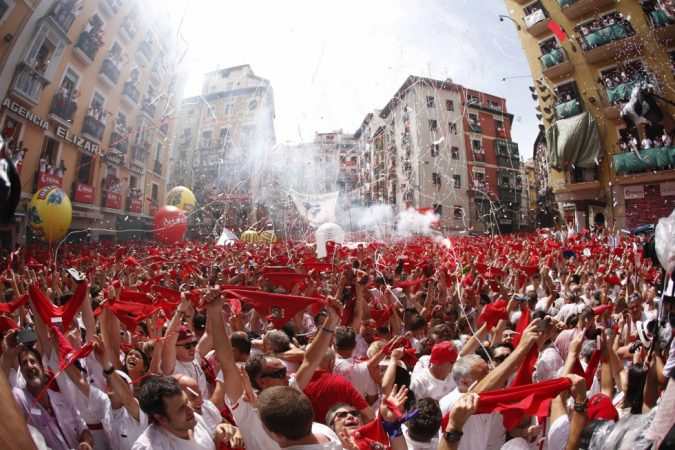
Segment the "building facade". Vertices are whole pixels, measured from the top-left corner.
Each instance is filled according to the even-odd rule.
[[[576,122],[586,113],[595,124],[599,142],[595,164],[576,165],[572,161],[551,171],[551,189],[564,215],[564,221],[578,228],[593,226],[597,220],[621,228],[632,228],[668,215],[675,206],[675,174],[673,170],[672,129],[666,129],[660,124],[629,126],[620,118],[620,112],[636,86],[643,85],[665,99],[674,99],[673,62],[675,58],[675,11],[671,2],[653,1],[579,0],[505,0],[506,7],[519,28],[518,32],[533,76],[541,114],[548,135],[550,129],[558,130]],[[665,117],[672,117],[673,107],[661,101],[659,105]],[[558,150],[565,145],[558,139],[549,140],[545,144]],[[557,38],[551,29],[560,28]]]
[[[176,126],[177,137],[172,150],[172,167],[171,186],[184,185],[194,191],[199,206],[206,208],[195,216],[192,229],[196,233],[204,236],[213,232],[214,225],[223,226],[242,232],[250,223],[273,220],[265,195],[271,190],[267,189],[265,177],[265,164],[275,151],[276,140],[274,126],[275,113],[273,92],[269,81],[255,75],[249,65],[242,65],[219,70],[205,74],[201,95],[187,98],[182,102]]]
[[[409,207],[424,211],[433,211],[440,216],[440,227],[445,231],[512,231],[519,227],[521,200],[521,170],[517,144],[510,141],[513,116],[507,112],[504,99],[466,88],[453,82],[410,76],[383,109],[367,115],[356,134],[360,142],[361,162],[359,172],[362,195],[366,204],[382,202],[392,205],[399,211]]]
[[[164,199],[168,161],[168,149],[172,120],[167,112],[174,109],[176,76],[169,71],[170,60],[178,50],[171,43],[172,25],[163,21],[161,16],[143,8],[143,4],[130,1],[110,0],[78,2],[72,0],[44,1],[33,2],[32,10],[27,10],[24,2],[1,2],[0,33],[6,37],[0,55],[3,61],[0,87],[3,97],[0,113],[0,132],[17,161],[22,184],[22,201],[24,205],[39,188],[50,185],[59,186],[70,197],[73,207],[71,231],[90,229],[93,236],[103,239],[128,238],[140,234],[118,233],[127,230],[151,230],[152,216]],[[20,205],[15,223],[2,229],[3,242],[20,242],[25,234],[30,244],[31,234],[26,230],[25,207]]]

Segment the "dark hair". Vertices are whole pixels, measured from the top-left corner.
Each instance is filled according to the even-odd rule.
[[[595,316],[594,310],[588,307],[584,307],[580,313],[579,314],[579,321],[584,320],[593,320]]]
[[[245,365],[245,369],[248,375],[250,380],[253,387],[257,389],[262,389],[257,383],[257,378],[259,378],[263,373],[265,365],[266,365],[265,356],[261,354],[256,354],[249,359]]]
[[[340,350],[350,350],[356,347],[356,335],[355,330],[351,327],[340,326],[335,328],[334,343],[335,347]]]
[[[311,434],[314,415],[311,402],[303,393],[293,388],[285,386],[276,386],[264,390],[259,395],[257,399],[258,413],[261,421],[269,431],[278,434],[291,441],[297,441]]]
[[[491,352],[486,348],[484,346],[480,346],[476,348],[475,353],[477,355],[481,357],[486,363],[490,363],[490,359],[492,358]]]
[[[240,354],[250,355],[251,349],[251,341],[248,335],[244,332],[239,331],[237,332],[233,332],[230,337],[231,346],[239,351]]]
[[[17,361],[20,367],[20,364],[21,356],[26,353],[31,353],[36,359],[39,362],[40,366],[44,368],[44,366],[41,353],[38,350],[31,346],[32,347],[23,347],[19,352],[17,356]]]
[[[495,344],[492,348],[492,352],[494,355],[494,350],[498,349],[499,348],[507,348],[511,351],[514,351],[515,348],[513,344],[512,343],[504,342],[503,342]]]
[[[415,331],[423,329],[426,326],[426,322],[422,316],[418,314],[416,314],[411,318],[410,327],[411,331]]]
[[[631,414],[642,414],[643,402],[643,392],[646,379],[646,373],[641,365],[634,365],[628,370],[627,385],[624,401],[624,407],[631,406]]]
[[[166,417],[165,398],[177,395],[182,395],[182,390],[177,380],[169,376],[152,376],[144,379],[140,387],[139,402],[140,407],[147,416],[151,418],[156,414]]]
[[[399,386],[410,386],[411,380],[411,374],[405,369],[397,365],[395,373],[395,378],[394,383]],[[406,402],[405,409],[409,410],[411,405],[416,399],[413,391],[411,389],[408,393],[408,399]]]
[[[407,422],[409,434],[412,439],[419,442],[430,442],[432,438],[437,435],[442,422],[442,413],[438,401],[428,397],[416,400],[411,407],[412,410],[419,408],[421,412]]]
[[[435,344],[443,341],[451,339],[453,333],[449,325],[442,323],[444,324],[439,324],[434,326],[431,330],[429,336]]]
[[[140,349],[136,348],[131,349],[125,353],[125,361],[126,363],[126,358],[131,352],[135,352],[139,353],[143,362],[144,367],[146,371],[150,368],[151,360],[151,359],[146,352]],[[122,368],[125,373],[127,373],[127,371],[126,364],[123,364]]]
[[[201,313],[196,313],[194,316],[193,321],[193,325],[195,330],[204,331],[206,327],[206,320],[207,320],[205,315]]]

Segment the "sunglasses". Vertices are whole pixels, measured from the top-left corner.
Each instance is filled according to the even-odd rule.
[[[186,349],[187,350],[194,348],[196,348],[197,344],[197,341],[193,341],[188,343],[182,344],[176,344],[176,346],[182,347]]]
[[[360,411],[356,410],[350,410],[348,411],[339,411],[334,414],[333,419],[333,423],[339,419],[341,420],[346,418],[349,414],[350,415],[355,418],[359,418],[360,416]]]
[[[268,373],[263,373],[260,377],[265,377],[277,379],[281,379],[285,378],[287,373],[287,369],[284,367],[279,369],[278,369]]]

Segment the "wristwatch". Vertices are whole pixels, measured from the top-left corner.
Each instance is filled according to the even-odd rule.
[[[574,410],[579,413],[585,413],[587,409],[588,401],[588,399],[586,399],[582,402],[576,402],[575,400],[574,406]]]
[[[451,430],[443,433],[443,437],[447,443],[455,443],[460,441],[464,433],[460,430]]]

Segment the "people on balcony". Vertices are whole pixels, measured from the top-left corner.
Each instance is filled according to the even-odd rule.
[[[112,174],[108,174],[103,181],[103,190],[107,192],[117,193],[121,193],[121,184],[120,180],[116,175]]]
[[[640,150],[644,150],[654,148],[672,147],[672,138],[665,129],[661,135],[647,135],[639,142],[637,137],[631,133],[628,133],[627,136],[621,138],[618,143],[620,151],[623,153],[630,152],[637,152]]]
[[[633,29],[629,21],[626,20],[621,12],[614,12],[605,16],[583,24],[579,26],[575,27],[575,29],[581,36],[580,42],[582,46],[582,50],[586,51],[603,44],[608,41],[604,40],[599,44],[590,43],[587,38],[591,34],[595,32],[609,27],[618,23],[622,23],[629,34],[632,34]]]
[[[83,31],[80,35],[77,46],[80,47],[89,58],[94,59],[96,53],[104,44],[103,39],[103,30],[101,24],[97,22],[96,23],[92,17],[87,23]]]
[[[99,122],[102,122],[105,114],[100,104],[96,103],[92,103],[89,108],[88,111],[88,116],[92,117],[93,118]]]

